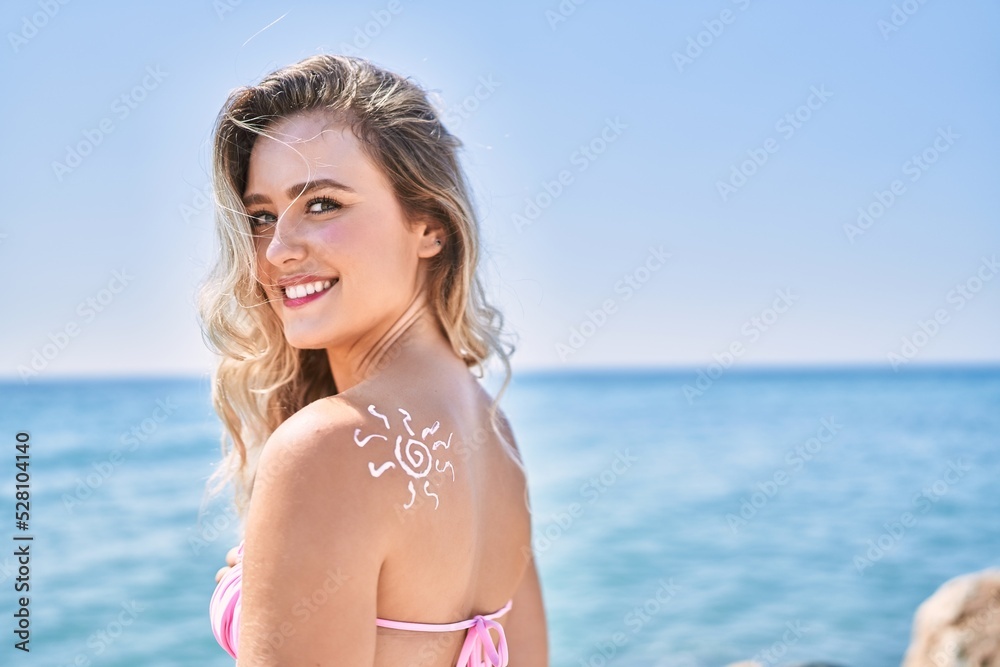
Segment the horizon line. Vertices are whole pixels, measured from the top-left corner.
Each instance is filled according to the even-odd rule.
[[[787,373],[883,373],[897,375],[912,373],[949,371],[1000,371],[1000,360],[980,361],[926,362],[912,362],[895,370],[885,363],[863,362],[834,363],[830,362],[744,364],[723,368],[724,374]],[[531,366],[513,370],[512,379],[517,377],[571,375],[669,375],[696,374],[707,371],[713,363],[699,365],[689,364],[620,365]],[[154,372],[116,373],[72,373],[50,374],[25,382],[17,375],[0,375],[0,384],[16,384],[23,385],[83,381],[207,380],[211,378],[212,368],[198,373],[193,372],[175,373]],[[487,377],[501,378],[501,374],[488,371]]]

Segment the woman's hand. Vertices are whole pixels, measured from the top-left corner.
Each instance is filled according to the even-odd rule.
[[[237,545],[229,550],[226,555],[226,560],[227,566],[220,568],[217,573],[215,579],[217,583],[221,580],[224,575],[237,563],[237,552],[239,548]]]

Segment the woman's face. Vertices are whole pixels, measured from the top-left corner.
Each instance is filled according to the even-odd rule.
[[[432,227],[423,222],[409,226],[388,181],[363,152],[351,129],[318,112],[297,114],[274,123],[265,136],[258,136],[251,152],[244,203],[255,231],[259,278],[282,325],[288,344],[300,349],[351,348],[360,342],[372,344],[389,329],[423,287],[420,260],[438,253],[439,226]]]

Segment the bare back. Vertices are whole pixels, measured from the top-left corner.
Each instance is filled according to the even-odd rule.
[[[392,496],[394,518],[388,521],[392,545],[379,576],[377,604],[378,618],[419,623],[450,623],[497,611],[512,597],[527,569],[530,556],[531,526],[525,477],[489,424],[488,411],[491,399],[471,374],[464,371],[436,377],[432,388],[418,383],[393,383],[391,376],[368,381],[333,399],[349,402],[356,411],[367,413],[370,427],[355,434],[368,453],[370,474],[385,485],[385,493]],[[453,667],[467,631],[421,632],[377,627],[375,666]],[[503,421],[504,436],[513,444],[513,435]]]

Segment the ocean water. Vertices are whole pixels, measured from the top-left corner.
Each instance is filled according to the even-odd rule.
[[[898,666],[908,643],[913,613],[920,602],[951,577],[1000,564],[1000,369],[954,369],[729,371],[694,396],[683,391],[696,380],[694,371],[519,374],[503,399],[529,470],[534,518],[534,539],[549,621],[552,666],[715,666],[755,656],[767,665],[822,659],[846,666]],[[62,381],[0,384],[4,448],[0,488],[9,519],[6,535],[31,535],[30,654],[13,650],[16,570],[13,541],[0,552],[0,603],[6,640],[0,663],[54,666],[232,665],[211,635],[206,608],[225,553],[235,542],[236,521],[218,502],[198,521],[204,483],[218,458],[219,425],[210,407],[208,380],[200,379]],[[30,432],[31,509],[28,531],[13,527],[15,434]]]

